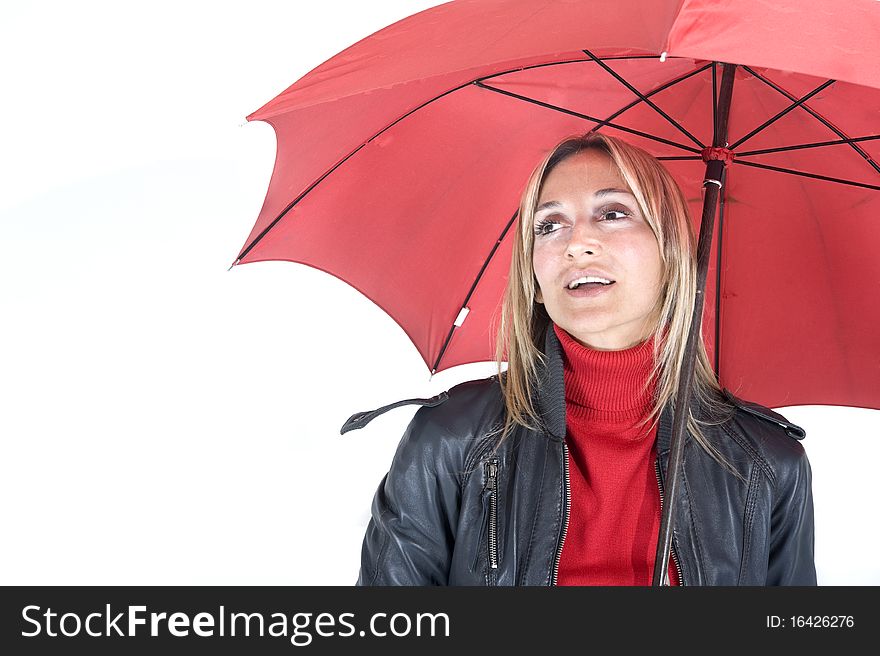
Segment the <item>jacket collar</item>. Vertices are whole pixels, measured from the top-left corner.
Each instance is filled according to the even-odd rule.
[[[536,409],[542,421],[545,433],[552,439],[558,441],[563,441],[566,434],[566,415],[563,360],[562,347],[549,321],[545,329],[545,341],[544,352],[546,359],[545,365],[539,371],[538,384],[536,400]]]
[[[545,330],[544,348],[545,364],[539,371],[536,399],[536,408],[542,422],[545,434],[552,440],[563,441],[567,431],[565,397],[563,348],[549,321]],[[657,436],[657,452],[662,455],[669,451],[672,431],[672,407],[668,405],[661,411]],[[690,437],[688,432],[686,438]]]
[[[658,455],[663,456],[669,452],[672,434],[673,414],[671,404],[667,404],[662,410],[660,416],[657,433],[657,440],[656,447]],[[685,445],[690,438],[690,432],[685,429]]]

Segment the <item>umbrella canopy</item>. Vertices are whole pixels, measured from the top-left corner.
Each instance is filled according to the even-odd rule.
[[[509,263],[519,195],[534,164],[561,138],[595,129],[622,137],[663,159],[689,198],[694,219],[700,216],[707,149],[712,144],[721,62],[737,63],[726,139],[734,157],[727,169],[711,256],[704,316],[704,337],[724,387],[764,405],[831,404],[880,408],[880,257],[880,163],[880,2],[860,0],[829,8],[819,0],[714,3],[707,0],[554,2],[459,0],[414,15],[364,39],[314,70],[249,117],[272,124],[279,144],[275,167],[262,211],[235,264],[286,259],[324,270],[356,287],[398,321],[432,371],[492,358],[498,310]]]

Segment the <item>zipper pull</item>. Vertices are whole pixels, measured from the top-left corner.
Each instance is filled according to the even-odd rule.
[[[487,478],[486,489],[494,492],[496,485],[497,469],[498,467],[497,462],[497,458],[487,462]]]

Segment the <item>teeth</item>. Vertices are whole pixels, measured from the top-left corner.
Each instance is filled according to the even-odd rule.
[[[568,286],[569,289],[575,289],[578,285],[586,283],[600,283],[606,285],[611,284],[610,280],[598,277],[592,276],[587,276],[571,281]]]

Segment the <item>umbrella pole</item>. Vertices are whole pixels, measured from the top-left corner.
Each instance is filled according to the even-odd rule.
[[[690,397],[705,296],[704,292],[714,228],[716,210],[723,180],[725,161],[716,149],[723,150],[727,145],[728,120],[736,64],[725,63],[719,92],[713,148],[707,159],[706,175],[704,181],[705,193],[697,251],[697,289],[680,380],[674,408],[673,425],[664,501],[653,578],[653,586],[668,585],[668,568],[674,520],[672,512],[678,496],[680,464],[682,458],[688,403]]]

